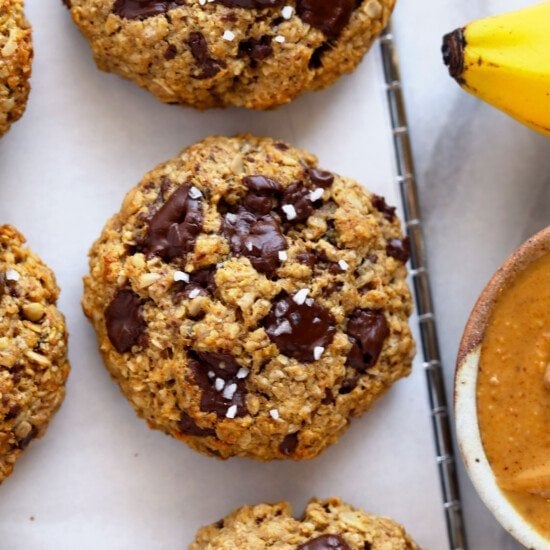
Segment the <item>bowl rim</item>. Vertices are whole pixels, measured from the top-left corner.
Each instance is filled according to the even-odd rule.
[[[539,533],[516,511],[498,485],[484,451],[477,419],[477,407],[476,396],[478,368],[482,341],[493,306],[500,295],[528,265],[550,252],[550,225],[529,239],[507,258],[487,284],[478,299],[468,319],[459,347],[456,365],[454,385],[454,411],[458,446],[467,471],[480,497],[502,526],[523,545],[534,550],[550,549],[550,540]]]

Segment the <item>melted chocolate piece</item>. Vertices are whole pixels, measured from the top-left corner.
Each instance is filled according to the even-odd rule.
[[[363,309],[356,309],[352,313],[348,322],[347,329],[347,334],[352,344],[352,347],[348,355],[346,364],[361,373],[374,366],[379,358],[385,340],[388,336],[390,332],[388,323],[382,311]]]
[[[184,287],[182,292],[178,294],[187,299],[199,296],[213,296],[216,290],[215,276],[216,270],[216,266],[212,266],[193,272],[189,274],[189,283],[182,283]]]
[[[329,38],[336,38],[348,23],[352,14],[356,7],[355,0],[297,0],[296,9],[297,15],[306,23],[320,30]]]
[[[321,170],[317,168],[308,168],[307,171],[310,180],[316,185],[320,187],[325,188],[329,187],[333,183],[334,179],[334,175],[327,171]]]
[[[3,273],[0,273],[0,298],[1,298],[5,291],[5,277]]]
[[[289,223],[294,224],[306,221],[313,212],[316,206],[322,205],[322,199],[312,202],[309,197],[312,190],[301,183],[297,182],[290,185],[283,193],[281,201],[280,215],[282,219]],[[286,205],[290,205],[294,207],[295,216],[289,217],[288,213],[281,208]]]
[[[309,252],[300,253],[296,255],[296,260],[300,263],[306,265],[311,268],[313,268],[315,264],[316,259],[316,255],[312,252],[307,251]]]
[[[175,45],[171,44],[166,48],[166,49],[164,53],[164,57],[167,61],[171,60],[175,58],[177,54],[177,49]]]
[[[185,0],[116,0],[113,7],[113,12],[114,14],[126,19],[136,19],[141,20],[164,13],[183,4]]]
[[[189,352],[188,363],[196,383],[202,390],[200,406],[200,411],[216,413],[218,417],[225,417],[229,407],[235,405],[237,409],[235,416],[241,417],[247,414],[245,403],[246,388],[245,380],[236,378],[237,373],[240,367],[232,355],[225,353],[203,352],[194,352]],[[224,397],[224,389],[234,384],[236,386],[231,397]],[[224,381],[224,388],[220,391],[216,389],[215,385],[218,378]],[[209,376],[209,372],[215,376]]]
[[[282,294],[275,299],[271,311],[264,319],[262,323],[271,341],[275,343],[281,353],[305,363],[314,361],[314,348],[319,347],[326,348],[331,344],[336,330],[334,317],[328,309],[315,301],[307,299],[302,305],[295,302],[296,295],[292,296]]]
[[[215,0],[219,3],[228,7],[250,8],[261,9],[276,7],[284,6],[286,0]]]
[[[21,410],[21,406],[16,403],[11,405],[10,406],[8,410],[8,411],[4,417],[4,420],[8,421],[13,419],[16,418]]]
[[[192,78],[201,80],[211,78],[217,74],[226,65],[223,61],[212,58],[209,54],[208,46],[205,36],[200,32],[191,32],[187,44],[189,45],[192,55],[202,69],[200,74]]]
[[[222,227],[223,234],[228,239],[231,250],[236,256],[246,256],[257,270],[268,275],[272,275],[278,267],[280,261],[278,255],[280,251],[286,250],[287,246],[285,238],[282,234],[279,222],[270,214],[259,216],[240,206],[235,213],[226,214]]]
[[[351,393],[355,387],[357,387],[360,377],[360,375],[355,375],[355,376],[345,379],[342,383],[339,390],[339,394],[344,395]]]
[[[322,59],[325,53],[333,48],[327,41],[320,46],[314,50],[312,54],[308,63],[308,68],[313,69],[318,69],[322,67],[323,63]]]
[[[133,346],[141,343],[147,327],[141,312],[142,301],[140,297],[130,289],[119,289],[105,311],[105,318],[107,333],[112,344],[118,353],[124,353],[130,351]]]
[[[393,239],[388,242],[386,247],[386,251],[387,255],[393,257],[401,262],[406,263],[410,257],[410,253],[409,238],[405,237],[404,239]]]
[[[321,399],[321,404],[326,405],[330,405],[335,403],[335,399],[331,389],[330,388],[326,388],[325,390],[325,394],[322,400]]]
[[[257,62],[265,59],[269,57],[273,54],[273,49],[271,45],[272,41],[272,36],[264,35],[259,38],[260,39],[252,37],[239,43],[238,52],[239,57],[249,56],[251,64],[254,68],[257,64]]]
[[[279,450],[282,454],[286,456],[290,456],[294,452],[297,447],[298,443],[298,432],[286,435],[282,441],[279,445]]]
[[[215,436],[216,434],[215,430],[211,429],[204,429],[199,427],[195,422],[193,418],[186,413],[182,411],[181,414],[180,419],[177,425],[179,431],[183,434],[193,436]]]
[[[244,207],[251,212],[260,215],[267,215],[276,207],[278,197],[282,189],[281,184],[275,180],[259,175],[252,175],[244,178],[243,183],[249,188],[249,193],[244,197],[243,202]]]
[[[340,535],[327,534],[315,538],[305,543],[301,544],[298,548],[298,550],[351,550],[350,546],[347,543]]]
[[[390,222],[394,220],[396,216],[395,214],[396,208],[388,205],[387,204],[384,197],[374,194],[373,194],[371,198],[372,205]]]
[[[165,203],[153,216],[150,221],[147,235],[142,246],[142,250],[148,257],[159,256],[166,261],[170,261],[175,258],[182,257],[193,250],[196,238],[202,229],[203,217],[201,198],[192,198],[189,194],[192,185],[186,184],[178,188],[168,199]]]

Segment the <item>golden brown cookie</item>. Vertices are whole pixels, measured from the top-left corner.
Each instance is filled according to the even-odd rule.
[[[396,0],[64,0],[70,7],[72,17],[90,43],[96,63],[100,69],[118,74],[147,89],[164,102],[188,105],[201,109],[234,105],[257,109],[270,108],[290,101],[304,91],[321,89],[331,84],[339,77],[355,68],[389,19]]]
[[[193,543],[189,546],[189,550],[263,550],[271,548],[279,550],[415,550],[419,548],[406,532],[403,527],[391,519],[370,514],[346,504],[336,497],[324,501],[316,499],[310,501],[302,518],[298,520],[292,517],[292,509],[287,502],[241,507],[222,520],[200,529]]]
[[[31,73],[31,66],[33,54],[31,39],[31,28],[23,13],[23,0],[0,0],[0,137],[8,131],[12,123],[18,120],[22,115],[25,109],[30,88],[29,80]]]
[[[15,461],[32,440],[43,435],[52,417],[62,403],[65,393],[65,384],[69,371],[67,356],[67,334],[63,315],[55,308],[59,292],[52,271],[34,254],[24,246],[25,238],[11,225],[0,226],[0,483],[11,473]]]
[[[414,349],[407,319],[411,311],[411,297],[406,281],[407,239],[403,238],[395,209],[351,180],[319,169],[313,155],[271,139],[243,135],[232,138],[212,137],[194,145],[152,171],[126,196],[121,209],[107,224],[90,253],[90,275],[85,278],[84,310],[96,329],[105,364],[133,406],[151,427],[163,430],[204,453],[224,458],[236,455],[265,460],[276,458],[310,459],[336,440],[354,417],[367,410],[395,381],[409,373]]]

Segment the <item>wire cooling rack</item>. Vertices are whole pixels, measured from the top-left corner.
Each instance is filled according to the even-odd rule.
[[[410,272],[414,289],[419,323],[423,361],[427,382],[439,473],[450,548],[454,550],[467,550],[467,542],[463,520],[459,489],[455,465],[455,457],[439,347],[437,331],[425,251],[425,246],[411,144],[409,136],[405,105],[403,97],[397,54],[391,28],[389,26],[382,34],[380,41],[388,102],[391,121],[397,170],[397,177],[404,210],[404,216],[407,233],[410,240],[411,260],[411,268]]]

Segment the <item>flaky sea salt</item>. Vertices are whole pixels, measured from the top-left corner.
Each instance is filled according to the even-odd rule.
[[[190,279],[189,274],[182,271],[175,271],[173,275],[173,280],[176,282],[182,282],[189,283]]]
[[[297,292],[296,293],[292,298],[295,303],[299,305],[303,305],[305,302],[308,295],[310,291],[309,289],[302,289]]]
[[[234,40],[235,38],[235,33],[230,30],[225,30],[222,36],[223,39],[230,42]]]
[[[288,220],[292,220],[296,218],[297,214],[294,206],[292,205],[282,205],[282,209],[286,216]]]
[[[239,379],[243,379],[247,377],[249,373],[249,369],[242,367],[237,371],[236,378]]]
[[[16,270],[9,268],[11,269],[6,270],[5,277],[6,281],[17,281],[20,279],[20,275]]]

